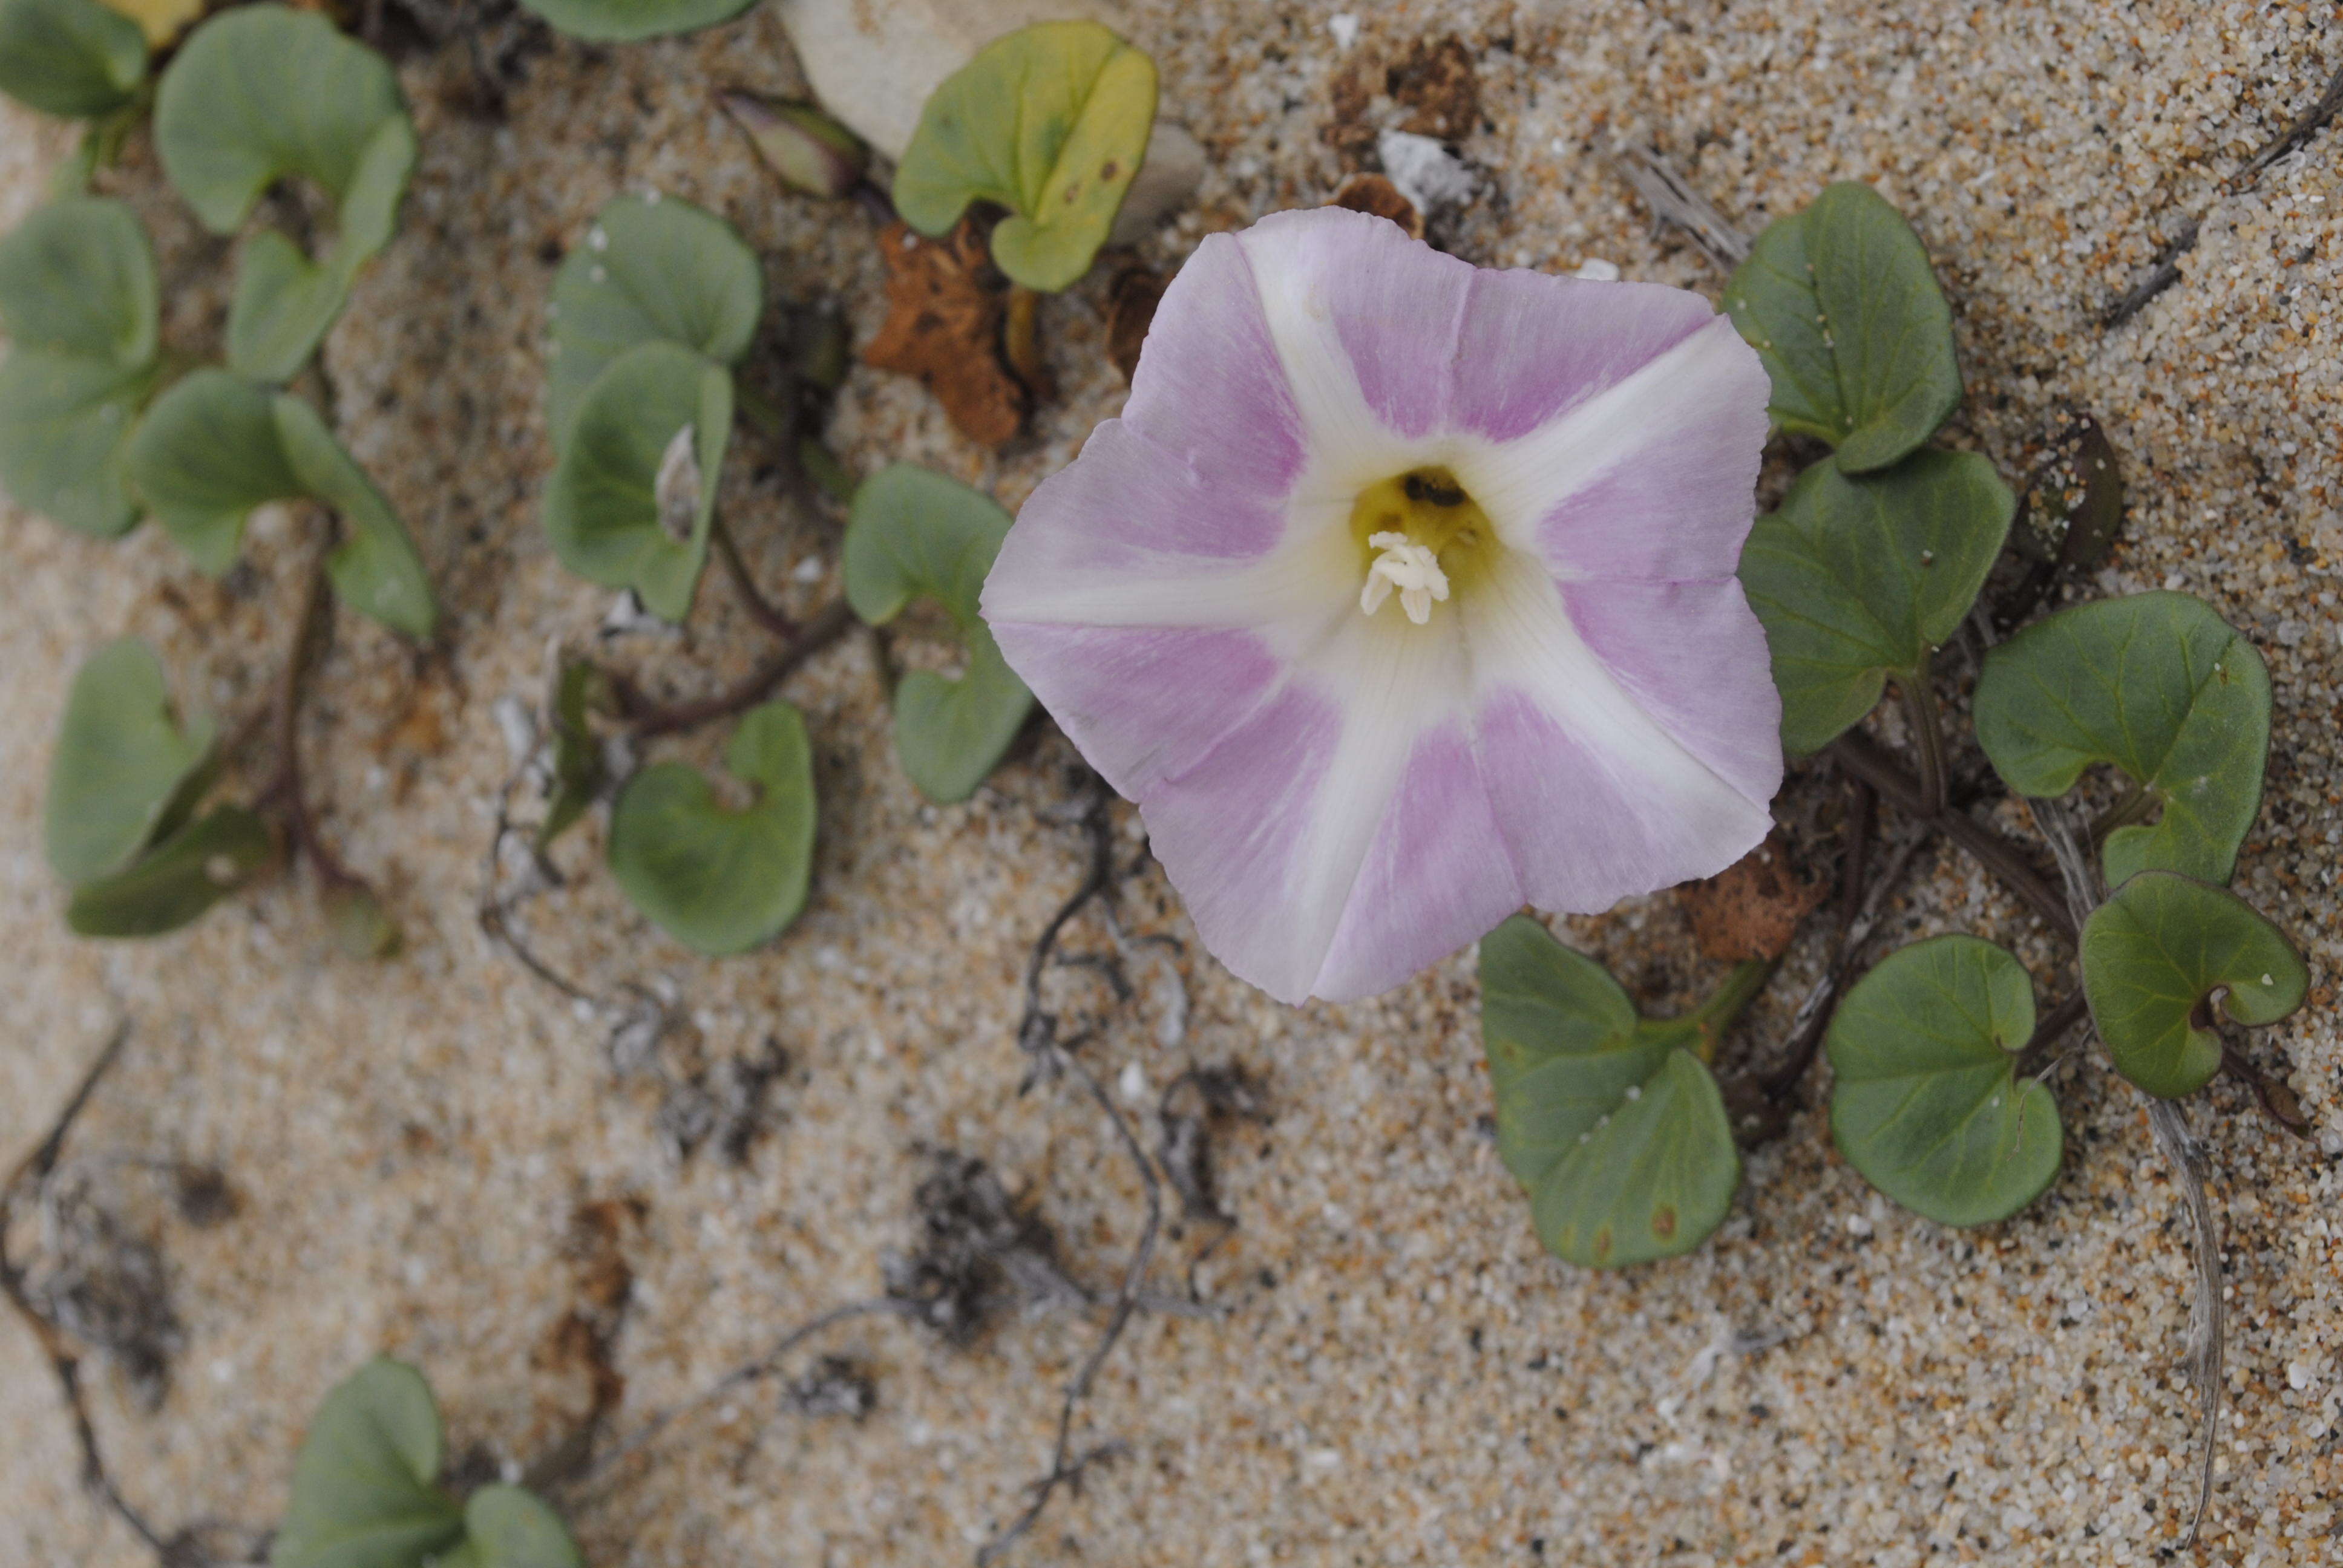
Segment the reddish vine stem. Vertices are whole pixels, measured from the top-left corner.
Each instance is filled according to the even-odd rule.
[[[2077,940],[2078,929],[2065,900],[2032,864],[2021,847],[1954,805],[1933,810],[1922,789],[1875,740],[1852,729],[1832,743],[1832,753],[1846,769],[1910,817],[1936,828],[2006,885],[2027,907],[2071,942]]]
[[[636,735],[645,739],[676,733],[742,712],[763,700],[783,679],[808,658],[844,633],[852,622],[851,612],[842,599],[830,604],[796,629],[793,638],[728,691],[697,701],[666,705],[651,703],[627,682],[618,687]]]
[[[712,523],[711,538],[719,559],[751,618],[773,635],[785,640],[793,639],[799,633],[798,624],[762,594],[729,527],[719,518]]]

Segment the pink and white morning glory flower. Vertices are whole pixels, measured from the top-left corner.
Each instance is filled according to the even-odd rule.
[[[1154,849],[1211,950],[1235,973],[1285,1001],[1369,995],[1473,940],[1523,906],[1577,913],[1723,869],[1761,841],[1783,768],[1765,638],[1735,578],[1767,426],[1767,377],[1755,355],[1698,295],[1662,286],[1477,268],[1428,248],[1382,218],[1331,208],[1281,214],[1202,245],[1161,299],[1124,410],[1027,500],[984,587],[982,610],[1007,658],[1108,782],[1139,805]]]

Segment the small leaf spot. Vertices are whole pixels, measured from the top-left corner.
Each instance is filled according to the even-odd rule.
[[[1101,167],[1100,177],[1102,181],[1111,181],[1118,176],[1120,165],[1116,160],[1110,159]]]
[[[1624,1091],[1624,1096],[1625,1100],[1631,1102],[1640,1099],[1641,1090],[1640,1085],[1630,1085]]]
[[[1612,1231],[1607,1225],[1597,1231],[1593,1240],[1592,1256],[1598,1264],[1608,1258],[1613,1247],[1614,1239]]]
[[[1677,1224],[1676,1210],[1671,1205],[1663,1204],[1655,1207],[1651,1217],[1651,1228],[1654,1236],[1664,1239],[1674,1236]]]

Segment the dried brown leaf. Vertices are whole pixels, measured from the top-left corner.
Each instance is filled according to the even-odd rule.
[[[1825,898],[1825,883],[1806,878],[1795,864],[1786,840],[1776,831],[1752,852],[1715,877],[1683,885],[1678,891],[1702,952],[1718,961],[1777,959],[1788,947],[1801,920]]]
[[[1424,232],[1423,216],[1385,175],[1363,172],[1351,176],[1338,190],[1329,205],[1386,218],[1400,226],[1412,238],[1422,239]]]
[[[877,236],[886,269],[887,319],[860,355],[866,364],[915,377],[935,396],[956,427],[981,446],[999,447],[1017,436],[1031,408],[1031,396],[1003,359],[1002,330],[1008,296],[988,282],[983,236],[967,221],[943,240],[929,240],[898,220]]]

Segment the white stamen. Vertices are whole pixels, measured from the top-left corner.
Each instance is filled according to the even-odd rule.
[[[1433,551],[1400,532],[1382,532],[1369,536],[1368,545],[1380,552],[1369,569],[1361,598],[1361,609],[1373,616],[1395,588],[1404,612],[1413,624],[1426,625],[1433,600],[1445,601],[1449,597],[1449,583]]]

